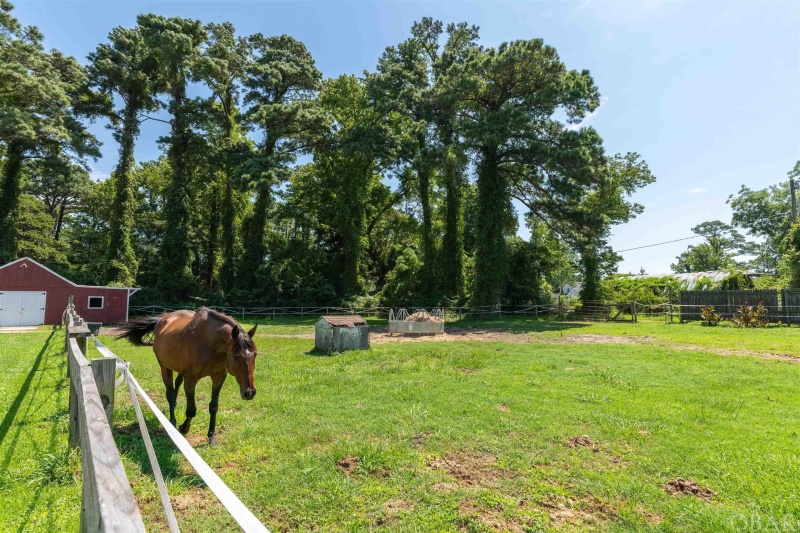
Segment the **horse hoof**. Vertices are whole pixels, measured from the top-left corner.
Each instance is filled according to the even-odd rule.
[[[215,437],[210,437],[209,440],[209,446],[213,447],[217,446],[217,441]]]
[[[179,428],[178,427],[179,431],[182,435],[186,435],[188,433],[189,429],[189,427],[185,427],[185,424],[182,424]]]

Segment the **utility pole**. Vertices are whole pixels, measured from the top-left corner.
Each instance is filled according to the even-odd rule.
[[[796,192],[796,188],[794,178],[789,179],[791,193],[792,209],[792,218],[793,222],[797,222],[797,209]]]

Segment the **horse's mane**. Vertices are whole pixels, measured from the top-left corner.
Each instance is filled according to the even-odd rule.
[[[250,350],[255,351],[256,347],[254,342],[250,336],[236,320],[229,316],[215,310],[205,307],[201,307],[197,311],[205,310],[208,315],[231,326],[239,328],[240,334],[234,340],[236,345],[237,351]]]

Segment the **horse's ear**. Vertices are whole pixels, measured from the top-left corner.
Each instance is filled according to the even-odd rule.
[[[248,334],[251,338],[255,335],[257,328],[257,323],[248,333]]]
[[[238,325],[234,325],[232,331],[232,337],[233,339],[237,339],[239,336],[241,331]]]

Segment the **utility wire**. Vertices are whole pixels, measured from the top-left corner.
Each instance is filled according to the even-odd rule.
[[[671,243],[688,240],[692,239],[701,238],[701,235],[697,235],[695,236],[689,237],[658,243],[622,250],[614,250],[619,253],[629,251],[658,246]]]

